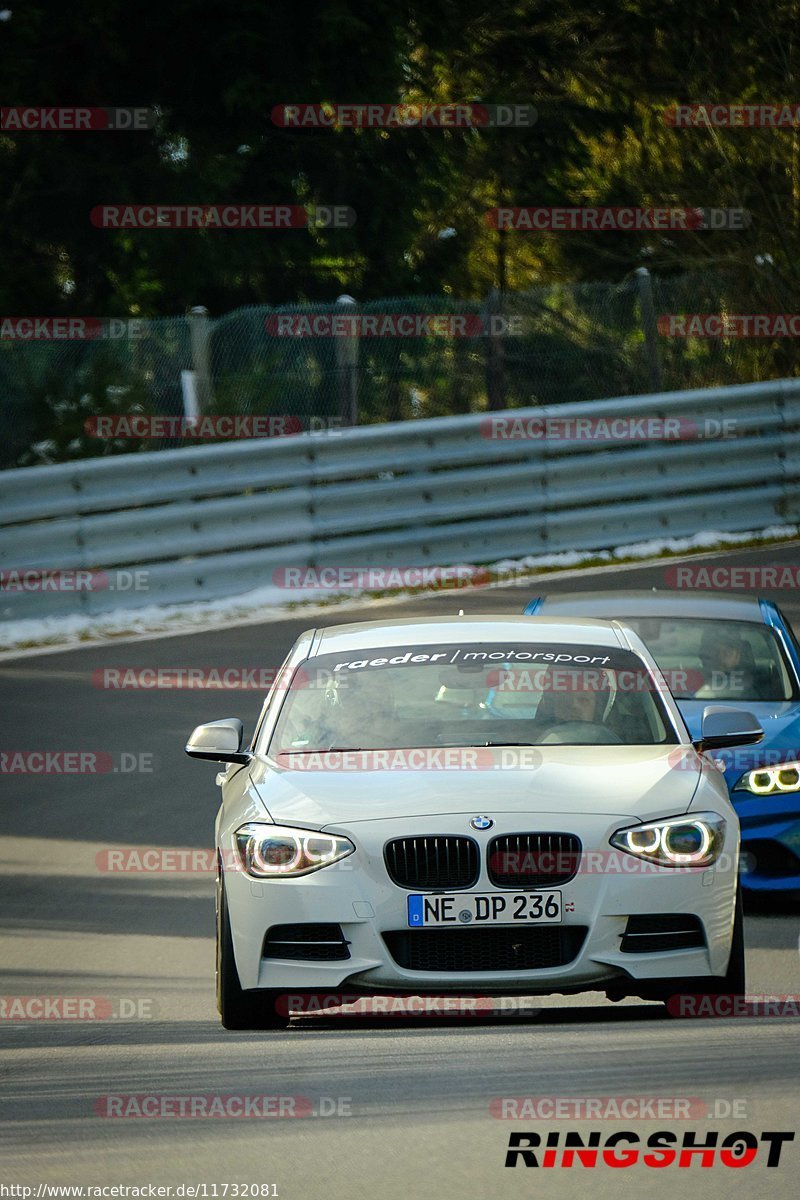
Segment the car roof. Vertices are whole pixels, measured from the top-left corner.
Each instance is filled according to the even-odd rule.
[[[695,590],[678,592],[652,589],[648,590],[576,592],[542,595],[543,615],[562,617],[567,614],[613,618],[624,623],[625,619],[643,616],[664,617],[678,617],[735,620],[765,624],[758,596],[749,595],[723,595]]]
[[[402,620],[376,621],[327,627],[318,631],[313,653],[317,654],[378,646],[473,642],[502,644],[510,642],[573,643],[581,645],[628,648],[627,640],[619,631],[617,623],[595,618],[557,618],[492,614],[464,617],[407,618]]]

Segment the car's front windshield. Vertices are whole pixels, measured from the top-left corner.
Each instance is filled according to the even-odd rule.
[[[267,752],[273,756],[336,750],[365,750],[439,746],[675,744],[678,740],[655,681],[638,655],[617,648],[576,645],[483,643],[475,645],[455,644],[378,646],[318,656],[300,665],[288,687]]]
[[[656,660],[676,698],[687,699],[753,702],[786,700],[792,698],[793,688],[781,648],[773,630],[757,623],[725,620],[645,617],[628,618],[620,615],[621,620],[638,634]]]

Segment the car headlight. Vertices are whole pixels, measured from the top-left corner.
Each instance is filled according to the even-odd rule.
[[[249,823],[238,830],[235,836],[242,867],[248,875],[258,878],[298,877],[323,868],[352,854],[356,848],[347,838],[306,830],[269,824]]]
[[[610,845],[632,855],[664,867],[705,867],[715,862],[721,853],[724,842],[726,823],[724,818],[714,813],[702,813],[695,815],[686,815],[619,830],[610,838]]]
[[[746,772],[736,783],[733,790],[745,790],[758,795],[766,795],[800,791],[800,761],[791,761],[771,766],[765,766]]]

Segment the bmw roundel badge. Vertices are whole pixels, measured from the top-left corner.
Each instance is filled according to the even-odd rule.
[[[480,815],[471,819],[470,826],[477,830],[487,830],[494,826],[494,821],[486,815]]]

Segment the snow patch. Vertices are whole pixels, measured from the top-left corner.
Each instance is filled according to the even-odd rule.
[[[65,648],[140,636],[168,636],[217,628],[281,620],[302,601],[301,611],[310,617],[369,594],[364,592],[334,593],[319,589],[283,596],[276,604],[276,588],[272,586],[225,598],[165,606],[152,605],[136,609],[121,609],[93,615],[74,615],[0,622],[0,652],[29,649],[40,652],[42,648]],[[715,550],[744,543],[790,540],[800,534],[800,525],[774,525],[760,531],[739,532],[703,531],[689,537],[654,539],[605,550],[569,551],[501,560],[488,564],[459,564],[476,575],[475,587],[501,587],[533,577],[540,571],[563,570],[588,564],[609,565],[630,560],[658,559],[666,555],[678,555],[697,550]],[[398,593],[369,601],[376,604],[396,601]]]

